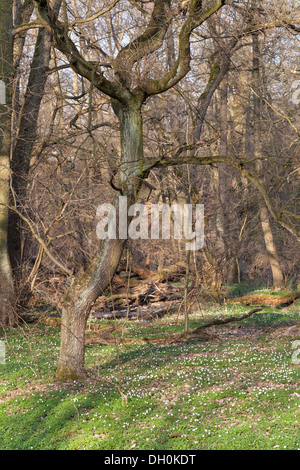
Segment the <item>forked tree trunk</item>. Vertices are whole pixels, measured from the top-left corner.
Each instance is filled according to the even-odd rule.
[[[85,343],[85,326],[92,306],[95,301],[108,287],[117,269],[122,254],[126,239],[119,239],[117,222],[117,238],[102,240],[97,254],[84,274],[74,280],[65,297],[62,318],[60,357],[56,376],[59,380],[66,381],[80,380],[85,377],[84,363]],[[121,157],[118,182],[114,182],[116,186],[122,188],[122,193],[128,197],[128,204],[136,200],[141,181],[139,176],[143,155],[141,101],[132,98],[126,107],[115,103],[114,109],[120,121],[121,143]],[[118,196],[115,205],[118,215]]]
[[[8,253],[7,244],[8,211],[9,197],[11,133],[11,92],[12,70],[13,51],[12,46],[12,1],[8,0],[0,3],[0,12],[1,16],[0,29],[0,112],[0,214],[0,326],[13,326],[16,321],[16,316],[14,312],[14,292],[12,275]]]
[[[121,144],[121,152],[118,187],[131,203],[136,200],[143,176],[148,171],[143,166],[143,151],[141,105],[146,98],[166,91],[176,85],[190,70],[190,38],[193,31],[223,7],[225,0],[216,0],[202,8],[201,2],[196,1],[190,2],[188,17],[184,20],[178,36],[178,46],[177,59],[172,69],[158,79],[143,77],[139,86],[134,68],[150,55],[162,47],[168,27],[172,20],[170,1],[156,0],[153,5],[153,9],[144,32],[124,46],[111,64],[114,71],[115,80],[110,81],[93,65],[84,59],[71,39],[67,34],[63,23],[55,21],[49,2],[35,2],[40,16],[52,29],[54,44],[67,58],[73,70],[94,83],[99,90],[114,99],[113,106],[120,122]],[[92,303],[107,285],[115,270],[125,241],[112,242],[111,240],[102,244],[96,259],[81,278],[75,281],[66,297],[61,352],[57,374],[61,379],[79,377],[83,374],[83,352],[85,322]],[[72,347],[66,338],[66,333],[69,339],[81,345],[76,348]],[[108,274],[104,271],[108,265],[106,260],[113,261]],[[128,91],[134,86],[133,92]],[[71,353],[76,356],[70,358]]]

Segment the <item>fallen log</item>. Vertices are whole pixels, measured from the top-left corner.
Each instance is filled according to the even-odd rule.
[[[137,265],[133,265],[130,270],[132,274],[133,274],[137,275],[140,279],[144,280],[148,280],[151,278],[156,278],[154,277],[158,274],[154,271],[151,271],[151,270],[145,267],[142,267]]]
[[[186,265],[184,262],[180,262],[163,269],[158,274],[158,278],[160,282],[173,281],[174,281],[182,277],[186,272]]]
[[[290,305],[300,298],[300,291],[296,291],[288,294],[279,295],[259,294],[250,294],[230,300],[230,303],[237,304],[250,305],[248,306],[255,305],[265,305],[277,308],[282,308]]]
[[[139,277],[143,281],[155,281],[164,282],[178,279],[184,275],[186,271],[186,264],[183,262],[179,262],[164,268],[160,271],[153,271],[145,267],[140,266],[136,265],[132,265],[129,271],[125,272],[129,275],[135,275]],[[120,285],[127,285],[128,281],[128,278],[120,276],[120,273],[117,273],[114,278],[114,282]],[[133,280],[137,283],[139,281]],[[119,272],[123,272],[123,270]]]
[[[113,278],[113,280],[112,282],[114,286],[119,287],[123,287],[127,288],[134,287],[139,285],[141,281],[140,281],[133,279],[129,279],[124,277],[120,277],[120,276],[116,274]]]
[[[136,302],[140,305],[146,305],[152,302],[160,302],[169,300],[179,300],[183,297],[179,293],[178,288],[164,284],[160,284],[158,285],[152,281],[150,285],[143,286],[140,288],[136,288],[132,291],[136,296]]]
[[[124,308],[119,307],[111,311],[106,311],[92,312],[92,318],[110,320],[126,318],[130,320],[149,320],[160,317],[168,313],[169,309],[177,302],[168,301],[166,302],[160,302],[155,305],[140,307],[129,306]]]
[[[119,291],[108,296],[103,296],[99,297],[95,305],[94,309],[100,312],[103,311],[115,311],[118,309],[127,309],[128,307],[132,308],[139,306],[144,306],[163,302],[178,301],[182,300],[183,295],[181,286],[172,286],[165,283],[156,283],[152,281],[149,283],[144,281],[137,286],[129,288],[125,287],[120,290]]]

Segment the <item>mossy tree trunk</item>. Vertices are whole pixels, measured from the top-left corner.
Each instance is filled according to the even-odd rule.
[[[1,89],[0,114],[0,125],[1,129],[0,136],[0,326],[13,326],[16,322],[16,317],[14,307],[14,293],[12,273],[8,254],[7,241],[8,214],[10,179],[11,130],[11,97],[13,49],[12,32],[12,1],[0,2],[0,12],[1,16],[0,29],[0,85]]]

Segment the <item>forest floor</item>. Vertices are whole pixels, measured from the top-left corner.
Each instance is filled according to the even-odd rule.
[[[116,338],[122,336],[130,340],[127,344],[111,345],[93,343],[86,346],[86,364],[88,379],[83,383],[62,384],[55,381],[55,372],[59,350],[59,328],[37,324],[28,325],[0,334],[0,338],[6,346],[6,362],[0,366],[0,450],[56,449],[155,450],[240,449],[251,450],[258,449],[300,449],[299,423],[300,419],[300,356],[296,348],[300,349],[300,326],[300,299],[281,310],[268,306],[244,321],[211,327],[207,338],[192,339],[174,344],[145,342],[140,339],[163,338],[183,330],[183,317],[175,312],[153,322],[117,320]],[[212,319],[246,314],[250,306],[228,303],[223,306],[207,303],[201,305],[201,310],[191,313],[190,328]],[[111,325],[112,321],[96,320],[103,325]]]

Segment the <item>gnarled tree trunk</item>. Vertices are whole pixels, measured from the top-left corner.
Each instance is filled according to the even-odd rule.
[[[79,380],[85,377],[84,364],[85,342],[85,333],[86,323],[92,306],[98,296],[106,290],[118,266],[123,249],[125,240],[105,240],[101,241],[100,248],[96,256],[86,272],[71,285],[64,300],[64,306],[62,315],[61,338],[60,357],[57,372],[57,378],[63,381],[68,381]]]
[[[120,50],[117,56],[110,62],[114,73],[114,80],[108,79],[103,71],[82,55],[69,35],[62,22],[56,21],[49,3],[41,0],[34,0],[39,18],[52,33],[54,44],[66,57],[74,71],[91,82],[99,90],[112,98],[114,110],[120,121],[121,153],[119,167],[118,182],[113,181],[114,186],[120,189],[123,195],[128,197],[129,203],[136,201],[142,180],[148,173],[151,167],[145,167],[143,163],[143,147],[141,105],[149,97],[166,91],[173,87],[189,72],[191,56],[190,39],[192,32],[223,7],[225,0],[212,0],[202,6],[201,0],[190,0],[188,17],[184,20],[178,36],[178,46],[177,57],[172,68],[155,79],[151,76],[138,77],[136,65],[163,46],[166,33],[174,17],[170,0],[154,0],[152,12],[142,33],[136,37]],[[102,291],[106,289],[117,267],[125,241],[117,238],[116,240],[106,240],[101,243],[98,253],[88,269],[82,276],[75,280],[66,296],[63,316],[61,349],[57,377],[63,380],[81,378],[84,374],[84,333],[86,320],[93,303]]]
[[[62,318],[60,357],[57,372],[57,378],[64,381],[79,380],[85,376],[84,366],[85,332],[86,323],[92,306],[95,301],[108,287],[118,267],[126,240],[118,237],[118,224],[117,222],[116,239],[106,239],[101,241],[98,252],[89,267],[83,275],[76,279],[69,289],[65,297]],[[128,203],[135,201],[142,181],[139,176],[143,157],[142,126],[141,108],[142,100],[132,97],[126,106],[114,103],[114,109],[120,121],[121,141],[121,156],[119,178],[118,184],[123,194],[128,197]],[[118,196],[115,203],[115,209],[118,214]]]

